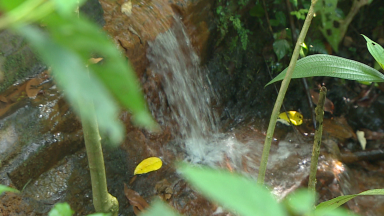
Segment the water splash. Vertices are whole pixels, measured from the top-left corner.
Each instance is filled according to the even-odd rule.
[[[163,79],[163,87],[167,97],[167,101],[172,111],[172,119],[178,123],[177,130],[181,135],[181,137],[187,139],[207,137],[210,133],[218,133],[217,118],[210,108],[211,98],[206,80],[202,75],[204,70],[200,66],[200,60],[193,49],[190,41],[180,20],[176,17],[174,27],[162,34],[158,35],[155,41],[149,43],[150,50],[147,55],[151,63],[150,69],[154,72],[162,75]]]
[[[240,148],[238,142],[232,137],[219,133],[219,127],[217,115],[211,108],[212,95],[210,91],[209,79],[203,76],[207,72],[200,65],[200,60],[194,50],[186,33],[185,28],[179,18],[175,18],[174,26],[166,32],[158,35],[154,42],[149,42],[149,50],[147,56],[150,61],[150,68],[153,72],[162,76],[163,82],[163,89],[166,95],[166,102],[170,108],[171,112],[171,120],[162,120],[171,125],[178,144],[182,146],[186,154],[185,160],[197,164],[202,164],[214,166],[221,162],[226,156],[234,163],[238,163],[240,157],[238,153],[246,151],[245,148]],[[235,154],[234,149],[239,149]]]

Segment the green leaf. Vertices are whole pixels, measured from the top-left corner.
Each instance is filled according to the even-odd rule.
[[[312,215],[317,216],[358,216],[358,215],[351,212],[345,209],[341,208],[332,209],[328,209],[324,208],[326,209],[316,210],[315,210],[314,214],[310,214]]]
[[[143,212],[140,216],[160,216],[158,215],[165,216],[179,216],[179,214],[173,210],[168,205],[163,202],[159,200],[156,200],[150,207],[150,208]]]
[[[287,40],[283,39],[278,39],[280,40],[276,40],[273,44],[273,47],[274,51],[277,56],[279,61],[287,54],[290,48],[289,42]]]
[[[320,40],[317,39],[309,43],[309,51],[312,53],[325,54],[329,54],[326,48],[325,47],[324,43]]]
[[[384,82],[384,75],[378,71],[366,65],[359,62],[335,56],[328,55],[322,54],[316,54],[301,59],[297,61],[296,66],[293,73],[292,78],[298,78],[320,76],[324,76],[333,77],[352,80],[362,81],[377,82]],[[283,80],[287,71],[287,68],[283,71],[266,85],[266,86],[277,81]]]
[[[278,11],[277,13],[276,11],[276,18],[279,22],[281,25],[285,26],[286,24],[286,19],[285,15],[282,11]]]
[[[112,214],[106,213],[96,213],[87,215],[88,216],[109,216]]]
[[[64,19],[54,14],[46,20],[46,24],[52,34],[53,40],[75,53],[79,54],[84,64],[89,64],[88,60],[92,53],[96,54],[104,58],[103,64],[97,65],[93,64],[89,66],[90,72],[96,76],[102,83],[122,105],[130,110],[133,114],[133,120],[137,125],[146,127],[150,129],[156,129],[157,125],[147,108],[144,96],[141,92],[138,80],[134,71],[130,64],[126,60],[124,56],[116,48],[116,46],[102,30],[97,26],[82,18],[70,17]]]
[[[270,19],[270,22],[271,26],[279,26],[280,22],[276,19]]]
[[[315,198],[312,193],[311,193],[307,190],[303,189],[295,192],[284,199],[284,202],[292,212],[298,215],[307,215],[306,213],[310,212],[313,208],[315,205]]]
[[[331,210],[336,208],[342,205],[352,199],[358,196],[375,195],[384,195],[384,189],[375,189],[366,191],[363,192],[358,194],[350,195],[340,196],[328,201],[323,202],[316,206],[316,212],[321,210],[326,209]]]
[[[260,2],[259,3],[255,3],[257,4],[251,8],[249,12],[251,16],[256,17],[263,17],[265,15],[265,11],[264,11],[263,7]]]
[[[72,215],[74,212],[70,207],[68,203],[57,203],[50,211],[48,214],[50,216],[72,216]]]
[[[362,35],[365,39],[367,41],[367,45],[368,49],[371,54],[379,64],[381,68],[383,68],[384,70],[384,50],[382,46],[381,46],[377,43],[373,41],[364,35]]]
[[[296,8],[298,3],[297,1],[298,0],[290,0],[291,4],[292,3]]]
[[[0,3],[0,7],[5,10],[8,11],[12,11],[10,10],[14,9],[19,6],[26,1],[24,0],[1,0]],[[29,1],[33,1],[35,0],[31,0]]]
[[[181,164],[178,169],[188,182],[200,190],[201,193],[229,210],[243,216],[264,216],[268,215],[279,216],[285,216],[286,214],[281,206],[277,202],[269,191],[264,186],[256,184],[256,182],[239,175],[226,171],[195,167],[185,164]]]
[[[82,5],[86,0],[53,0],[55,3],[57,11],[62,15],[66,16],[71,15],[73,15],[77,7]]]
[[[81,115],[90,120],[93,118],[92,112],[89,112],[90,107],[86,106],[81,106],[80,103],[85,104],[90,104],[94,103],[96,117],[101,131],[110,135],[111,140],[114,144],[121,142],[124,137],[124,131],[123,126],[118,120],[118,108],[108,91],[100,81],[93,73],[89,73],[82,60],[78,54],[55,42],[45,35],[37,28],[29,26],[23,26],[17,30],[31,43],[31,46],[35,48],[46,63],[52,66],[52,73],[59,86],[65,93],[66,97],[74,108],[75,112],[79,115]]]
[[[20,192],[16,189],[12,188],[2,185],[0,185],[0,195],[4,192],[13,192],[18,193]]]

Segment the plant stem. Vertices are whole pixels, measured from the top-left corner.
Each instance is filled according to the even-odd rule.
[[[276,123],[282,103],[286,93],[289,83],[291,79],[296,62],[298,58],[301,47],[306,35],[310,25],[312,19],[314,14],[314,7],[317,1],[318,0],[312,0],[310,8],[296,44],[286,75],[283,81],[274,107],[271,116],[264,145],[262,157],[259,172],[258,178],[257,182],[260,184],[264,184],[265,175],[271,144]]]
[[[95,114],[91,121],[81,115],[81,120],[83,128],[84,137],[86,148],[89,166],[91,177],[92,190],[93,198],[93,202],[96,212],[111,213],[114,215],[117,215],[119,207],[117,199],[108,193],[106,179],[105,169],[102,149],[100,139],[99,131],[97,122]],[[92,105],[90,111],[94,111],[93,104]]]
[[[316,114],[316,127],[314,141],[311,162],[309,179],[308,188],[311,193],[315,196],[316,192],[316,175],[317,171],[318,159],[320,153],[320,149],[322,137],[323,126],[324,106],[326,96],[327,88],[323,86],[320,90],[319,100],[317,106],[315,110]]]

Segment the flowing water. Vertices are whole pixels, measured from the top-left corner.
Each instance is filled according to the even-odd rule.
[[[242,173],[256,180],[262,151],[265,133],[258,130],[258,126],[251,123],[243,124],[236,124],[227,131],[222,132],[217,113],[211,107],[211,100],[221,100],[211,91],[210,80],[206,77],[207,69],[201,66],[199,58],[196,54],[186,33],[185,28],[179,18],[175,18],[175,23],[170,30],[157,36],[156,40],[149,43],[149,49],[146,55],[150,61],[150,67],[151,71],[162,77],[162,87],[165,95],[161,95],[163,107],[170,107],[170,116],[158,114],[165,113],[165,109],[155,110],[159,121],[171,126],[175,139],[171,148],[181,147],[184,154],[184,159],[192,163],[220,167]],[[312,149],[312,139],[299,140],[295,134],[291,134],[282,140],[275,140],[272,146],[268,166],[266,181],[271,188],[273,193],[280,199],[300,187],[306,187],[306,180],[308,176]],[[327,200],[340,195],[358,193],[356,189],[356,181],[349,170],[331,155],[320,158],[319,163],[320,175],[319,180],[327,190],[321,194],[322,201]],[[354,200],[348,204],[351,209],[359,211],[359,207]],[[242,120],[235,117],[234,122],[242,122]]]
[[[203,76],[207,74],[205,68],[201,67],[199,58],[192,48],[191,43],[186,33],[184,26],[179,18],[175,18],[175,23],[171,30],[157,36],[156,40],[149,43],[149,51],[147,56],[151,63],[150,67],[153,72],[161,75],[163,79],[163,88],[166,95],[165,99],[171,110],[171,119],[165,120],[169,124],[175,123],[172,128],[177,140],[179,144],[183,146],[187,156],[186,160],[195,163],[204,164],[213,166],[223,161],[224,157],[228,157],[233,163],[239,163],[241,153],[246,153],[247,149],[243,146],[240,150],[240,144],[232,137],[219,132],[219,126],[217,114],[211,108],[212,94],[208,78]],[[236,155],[233,151],[237,151]]]
[[[247,127],[232,128],[232,132],[220,132],[220,125],[216,113],[211,107],[211,102],[214,96],[210,89],[210,81],[205,75],[207,70],[200,65],[200,61],[193,49],[184,27],[179,19],[175,18],[174,26],[168,31],[157,36],[156,40],[149,43],[149,49],[146,55],[150,61],[150,68],[153,73],[160,74],[163,80],[162,86],[165,94],[163,103],[167,103],[172,111],[169,119],[163,117],[160,121],[172,126],[177,145],[181,146],[185,154],[185,160],[193,163],[225,168],[246,174],[256,179],[262,150],[264,135],[256,129],[251,130]],[[298,187],[301,179],[308,175],[309,163],[311,152],[311,144],[296,145],[289,142],[280,142],[280,144],[272,147],[269,163],[270,174],[267,178],[274,189],[274,193],[278,196],[284,196],[289,192]]]

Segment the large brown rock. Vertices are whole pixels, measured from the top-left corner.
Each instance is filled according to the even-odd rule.
[[[211,17],[211,4],[214,0],[204,1],[188,1],[176,0],[172,1],[164,0],[141,1],[135,0],[131,1],[121,0],[114,1],[104,0],[99,0],[104,10],[105,29],[122,48],[133,65],[138,76],[141,77],[144,73],[148,65],[148,61],[146,58],[146,51],[148,47],[148,41],[153,41],[159,34],[164,32],[171,28],[175,17],[180,17],[187,28],[187,34],[189,35],[194,46],[199,55],[204,55],[207,45],[209,37],[209,26],[212,26]]]

